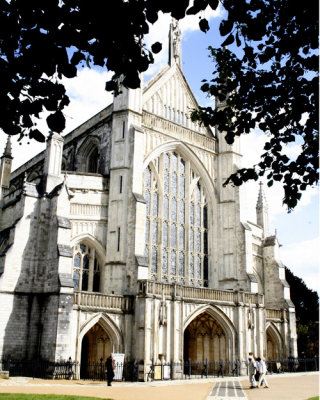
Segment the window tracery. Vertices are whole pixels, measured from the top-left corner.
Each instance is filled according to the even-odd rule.
[[[93,292],[100,292],[100,265],[95,253],[95,248],[90,248],[87,244],[81,243],[73,247],[73,275],[74,289],[77,290]]]
[[[146,250],[145,254],[149,262],[150,277],[152,280],[198,286],[208,286],[208,228],[207,203],[201,182],[193,170],[189,162],[186,162],[177,152],[168,152],[161,155],[146,167],[144,181],[144,193],[146,201]]]

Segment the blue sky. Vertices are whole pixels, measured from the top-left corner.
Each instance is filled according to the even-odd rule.
[[[304,194],[300,203],[290,215],[282,205],[283,194],[281,185],[277,184],[270,188],[264,185],[265,192],[269,207],[270,225],[270,234],[274,234],[276,229],[278,239],[281,246],[281,258],[284,264],[290,268],[292,272],[303,279],[309,288],[319,291],[319,193],[318,188],[310,188]],[[204,96],[200,89],[202,79],[211,79],[213,65],[207,49],[209,45],[215,46],[221,44],[221,39],[218,34],[218,25],[222,15],[219,9],[217,12],[206,12],[201,15],[208,17],[211,30],[206,34],[198,30],[199,16],[189,17],[180,24],[183,35],[182,44],[182,69],[197,100],[200,105],[212,105],[212,100]],[[100,69],[91,69],[83,68],[79,73],[77,78],[64,81],[71,103],[64,112],[67,122],[66,134],[112,102],[112,96],[104,90],[105,82],[110,79],[111,73]],[[157,40],[163,43],[163,51],[155,57],[156,62],[144,75],[144,80],[148,80],[152,76],[167,62],[167,48],[170,17],[166,14],[151,28],[149,37],[145,40],[148,47]],[[243,162],[244,166],[250,166],[257,162],[264,143],[265,137],[258,132],[253,132],[242,139]],[[17,167],[45,148],[44,144],[34,143],[28,145],[26,139],[20,146],[13,136],[13,167]],[[255,207],[258,194],[258,183],[247,183],[241,190],[246,193],[247,219],[255,223]],[[295,155],[299,149],[298,145],[294,144],[288,148],[288,154]],[[5,145],[6,138],[4,134],[0,134],[0,154]],[[43,119],[38,125],[47,133],[44,114]]]

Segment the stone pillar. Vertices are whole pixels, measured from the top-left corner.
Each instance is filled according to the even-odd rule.
[[[61,168],[63,148],[63,142],[64,140],[61,135],[57,133],[51,132],[47,140],[47,146],[45,156],[44,170],[43,173],[45,181],[44,182],[44,188],[47,193],[49,193],[58,185],[62,182],[61,172]]]
[[[12,162],[13,158],[11,152],[11,138],[9,135],[8,137],[5,150],[3,156],[1,157],[0,176],[0,199],[4,197],[3,196],[7,194],[9,189],[11,172],[12,166]]]

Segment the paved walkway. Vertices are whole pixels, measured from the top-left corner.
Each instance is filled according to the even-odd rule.
[[[298,373],[296,374],[268,375],[269,389],[249,389],[249,383],[247,377],[235,378],[216,378],[176,381],[161,381],[132,383],[128,382],[115,382],[112,387],[107,387],[105,383],[82,381],[43,380],[20,377],[0,381],[0,393],[31,393],[46,394],[51,393],[84,396],[91,396],[105,399],[124,400],[230,400],[238,399],[246,400],[305,400],[311,397],[319,396],[319,373]]]

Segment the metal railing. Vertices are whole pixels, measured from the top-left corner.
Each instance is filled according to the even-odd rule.
[[[52,362],[44,360],[26,360],[0,359],[0,370],[9,371],[9,377],[20,376],[45,379],[77,379],[106,381],[106,371],[105,362],[102,360],[95,362],[82,363],[74,362],[69,357],[69,360],[56,362]],[[169,362],[155,363],[152,361],[147,374],[147,380],[166,380],[189,379],[234,376],[247,375],[248,362],[237,360],[235,362],[229,361],[215,361],[193,362],[190,359],[182,362]],[[319,356],[309,358],[296,358],[273,360],[265,361],[268,369],[268,374],[274,374],[319,371]],[[121,363],[115,363],[115,381],[139,381],[139,374],[143,369],[143,361],[132,360]]]
[[[182,362],[156,363],[152,361],[147,378],[149,380],[158,380],[191,379],[232,376],[240,376],[241,369],[247,368],[247,362],[236,360],[236,362],[226,361],[210,361],[206,360],[203,362],[192,362],[190,359]]]
[[[20,360],[6,359],[0,360],[0,370],[9,371],[9,377],[20,376],[45,379],[75,379],[92,380],[107,381],[105,362],[102,360],[95,362],[83,363],[83,364],[73,361],[70,359],[57,362],[52,362],[44,360]],[[138,381],[139,377],[139,361],[132,360],[121,363],[115,362],[115,381]]]
[[[266,362],[269,374],[278,373],[293,372],[304,372],[319,371],[319,357],[313,357],[311,358],[298,358],[282,359],[267,361]]]
[[[147,377],[148,380],[163,380],[186,379],[195,379],[212,377],[239,376],[244,374],[248,374],[248,362],[236,360],[235,362],[227,361],[214,361],[194,362],[189,359],[183,362],[154,363],[153,359]],[[294,358],[283,360],[278,360],[266,361],[268,372],[268,374],[281,373],[310,372],[315,371],[319,371],[319,357],[315,357],[311,358]]]
[[[138,381],[139,377],[139,361],[132,360],[134,361],[118,362],[114,362],[114,381]],[[102,358],[100,361],[92,362],[87,363],[80,366],[80,379],[89,380],[95,380],[106,381],[106,367],[105,363]]]

